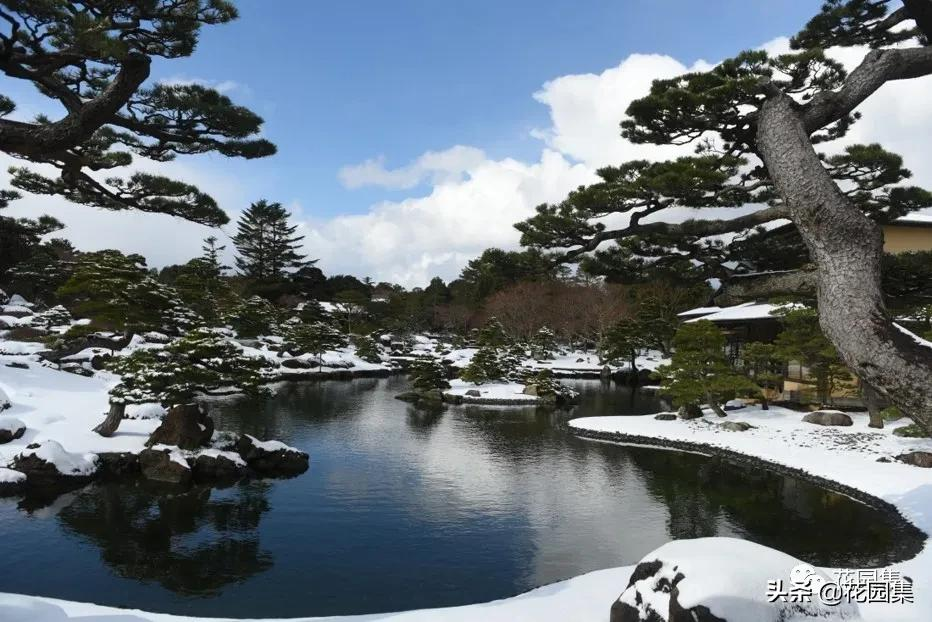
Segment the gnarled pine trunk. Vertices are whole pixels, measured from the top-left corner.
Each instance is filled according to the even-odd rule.
[[[107,416],[103,422],[94,428],[94,431],[104,437],[110,437],[117,431],[125,413],[125,403],[121,402],[111,402]]]
[[[932,434],[932,350],[917,343],[895,327],[885,308],[882,295],[880,264],[883,252],[883,232],[844,196],[827,172],[815,151],[794,103],[788,96],[778,94],[771,97],[761,108],[757,130],[757,143],[759,152],[817,267],[818,304],[821,327],[846,363],[859,378],[886,396],[906,414]]]

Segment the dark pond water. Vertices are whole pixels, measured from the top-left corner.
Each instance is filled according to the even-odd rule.
[[[156,494],[142,485],[97,485],[57,498],[50,506],[15,500],[0,501],[0,591],[22,592],[172,613],[237,617],[347,614],[463,604],[504,597],[592,570],[631,563],[669,539],[721,535],[741,537],[772,546],[819,565],[877,566],[913,554],[921,536],[882,512],[804,482],[695,455],[582,441],[569,435],[559,425],[573,416],[655,412],[653,398],[590,380],[577,383],[585,398],[572,412],[461,407],[425,413],[391,397],[406,387],[403,377],[291,385],[265,406],[244,402],[214,407],[218,427],[284,439],[311,454],[311,470],[294,480],[244,483],[224,490],[197,488],[182,494]]]

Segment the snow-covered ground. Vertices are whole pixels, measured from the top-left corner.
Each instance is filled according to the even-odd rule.
[[[803,471],[813,476],[832,481],[891,503],[908,520],[928,534],[932,534],[932,470],[895,462],[877,462],[913,451],[932,451],[932,440],[894,436],[892,430],[910,423],[904,419],[878,430],[867,427],[867,415],[849,413],[855,425],[848,427],[824,427],[802,422],[803,413],[778,407],[765,411],[751,407],[729,413],[727,419],[712,417],[690,420],[660,421],[649,415],[581,418],[571,421],[569,426],[580,434],[595,433],[618,434],[644,441],[685,443],[714,452],[719,449],[757,458],[766,462]],[[882,622],[898,620],[920,622],[932,621],[932,553],[928,542],[917,557],[889,567],[914,580],[915,603],[909,604],[860,604],[861,619]],[[717,425],[723,421],[743,421],[756,427],[742,432],[726,431]],[[717,562],[728,565],[729,553],[724,550]]]
[[[525,385],[518,383],[491,383],[479,385],[463,381],[459,379],[450,380],[451,387],[444,391],[445,395],[460,397],[466,402],[474,401],[482,403],[486,401],[533,404],[540,400],[537,396],[524,394]],[[475,395],[476,391],[480,395]]]

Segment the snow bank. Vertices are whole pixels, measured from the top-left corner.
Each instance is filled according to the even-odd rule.
[[[165,415],[166,410],[160,403],[142,403],[138,404],[126,404],[124,416],[128,419],[160,419]]]
[[[249,439],[255,447],[267,452],[285,451],[286,452],[299,452],[301,451],[280,441],[274,440],[262,441],[250,435],[246,434],[245,437]]]
[[[519,403],[534,404],[540,400],[537,396],[523,394],[526,385],[518,383],[492,383],[479,385],[458,379],[450,380],[451,388],[444,391],[444,395],[459,397],[465,402],[476,401],[474,402],[496,401],[512,403]],[[478,391],[479,395],[473,395],[469,393]]]
[[[26,475],[22,472],[6,468],[0,467],[0,484],[12,484],[24,482],[26,479]]]
[[[91,476],[97,471],[97,455],[93,453],[79,454],[66,451],[61,444],[53,440],[45,440],[33,448],[27,447],[18,454],[23,457],[34,456],[51,464],[63,475],[70,476]]]
[[[932,469],[925,469],[896,462],[877,462],[911,451],[932,451],[932,439],[899,437],[891,432],[909,423],[907,419],[887,424],[883,430],[868,428],[867,414],[848,413],[855,425],[848,427],[823,427],[801,422],[804,413],[773,406],[769,411],[748,407],[730,415],[725,421],[743,421],[756,427],[743,432],[728,432],[706,419],[658,421],[652,415],[580,418],[570,421],[568,426],[584,437],[589,434],[605,441],[605,435],[614,435],[619,442],[650,442],[684,444],[692,447],[733,452],[806,473],[815,477],[836,482],[847,488],[881,499],[893,505],[908,520],[928,534],[932,534]],[[862,619],[883,622],[894,620],[925,622],[932,619],[932,550],[927,543],[924,549],[913,559],[889,567],[914,580],[915,604],[860,604]],[[726,554],[717,560],[708,559],[710,565],[730,563]]]

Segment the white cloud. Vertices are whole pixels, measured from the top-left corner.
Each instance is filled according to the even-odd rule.
[[[213,89],[223,94],[227,94],[233,91],[240,91],[246,93],[252,92],[248,87],[233,80],[228,80],[218,81],[177,75],[157,80],[158,83],[173,86],[182,86],[194,84]]]
[[[406,166],[394,169],[386,169],[384,156],[367,160],[360,164],[344,167],[339,172],[339,178],[344,186],[351,189],[372,185],[392,189],[411,189],[426,181],[436,185],[460,182],[467,171],[485,161],[486,157],[482,150],[472,147],[458,145],[442,151],[428,151]]]

